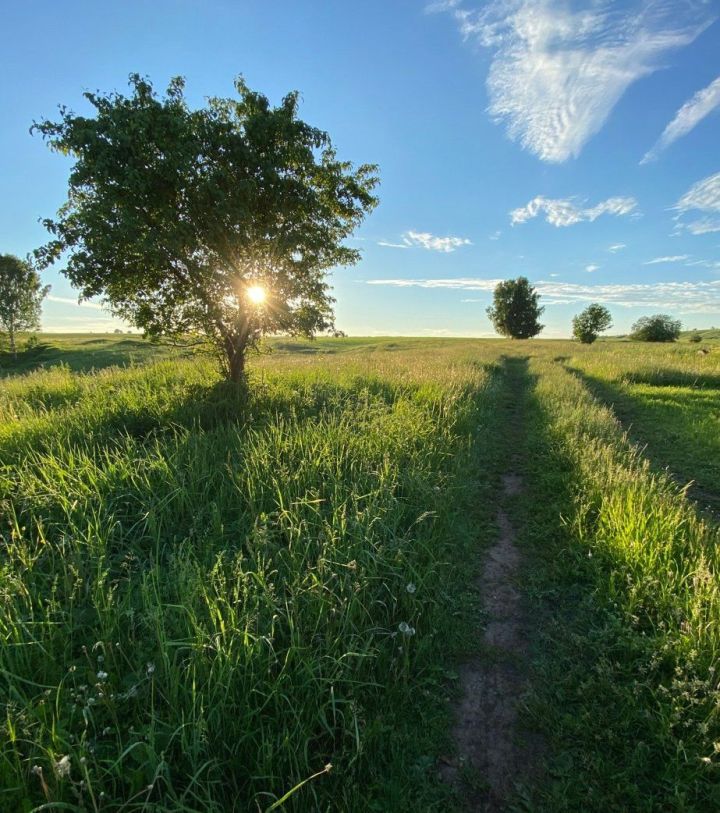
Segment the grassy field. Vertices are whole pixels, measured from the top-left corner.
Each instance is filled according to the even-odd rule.
[[[584,347],[568,342],[394,339],[275,340],[273,353],[253,359],[249,394],[227,386],[207,359],[126,336],[42,336],[38,347],[0,363],[0,532],[5,551],[0,573],[0,684],[5,708],[0,747],[0,810],[205,811],[250,810],[460,810],[463,800],[438,778],[438,763],[452,754],[450,727],[458,667],[468,657],[494,657],[478,645],[483,616],[474,587],[485,549],[496,536],[495,503],[511,458],[528,484],[512,505],[524,558],[520,585],[532,624],[523,725],[544,740],[543,764],[517,793],[520,807],[541,810],[716,810],[720,805],[719,532],[711,507],[720,497],[717,441],[720,350],[710,335],[700,345],[646,346],[611,340]]]

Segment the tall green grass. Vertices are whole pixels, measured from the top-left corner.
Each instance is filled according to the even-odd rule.
[[[534,359],[529,373],[536,379],[527,397],[531,431],[529,447],[533,502],[528,506],[527,528],[534,545],[535,572],[529,575],[544,620],[542,668],[536,678],[534,713],[551,737],[553,780],[537,790],[543,810],[716,810],[720,804],[720,582],[720,535],[717,526],[700,519],[695,508],[670,476],[653,470],[624,433],[611,410],[592,396],[580,379],[548,360]]]
[[[574,353],[565,363],[582,377],[595,394],[611,405],[635,441],[645,448],[645,453],[657,469],[668,468],[682,486],[692,481],[691,495],[703,506],[720,515],[720,354],[716,347],[704,355],[693,349],[694,345],[677,345],[666,348],[654,347],[630,354],[615,350],[607,353],[607,346],[584,353]]]
[[[0,506],[4,555],[0,569],[0,681],[4,716],[0,741],[0,809],[207,811],[271,809],[276,802],[288,810],[414,810],[446,805],[451,792],[437,781],[433,765],[447,728],[445,659],[462,644],[461,602],[473,569],[457,566],[474,552],[490,520],[481,496],[488,483],[498,379],[491,366],[453,348],[432,355],[422,351],[334,361],[270,359],[257,366],[246,394],[217,381],[210,365],[191,360],[83,375],[59,367],[0,382]]]

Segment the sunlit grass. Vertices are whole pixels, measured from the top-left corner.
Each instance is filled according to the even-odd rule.
[[[482,429],[493,422],[494,377],[486,365],[451,347],[441,354],[412,353],[332,361],[271,357],[254,364],[250,396],[220,381],[211,362],[168,362],[79,376],[60,366],[0,383],[2,469],[0,476],[4,555],[0,577],[0,686],[7,701],[0,751],[0,810],[63,803],[71,809],[201,811],[270,807],[290,790],[284,809],[364,809],[371,799],[382,809],[419,809],[449,796],[433,779],[431,755],[445,727],[443,653],[458,645],[457,598],[471,574],[459,578],[452,562],[459,552],[474,550],[483,519],[472,462],[483,450]]]

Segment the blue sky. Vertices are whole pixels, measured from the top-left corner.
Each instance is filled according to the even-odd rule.
[[[125,90],[129,72],[145,73],[161,91],[172,75],[185,75],[190,103],[200,105],[208,95],[231,95],[233,77],[242,73],[250,85],[277,101],[290,89],[302,91],[302,117],[329,132],[342,158],[381,165],[380,205],[356,234],[364,256],[358,266],[333,272],[338,326],[352,335],[492,335],[485,312],[496,280],[525,274],[538,287],[547,306],[545,336],[568,336],[571,317],[592,300],[608,304],[619,332],[644,313],[669,312],[691,328],[720,325],[720,0],[587,0],[578,3],[561,0],[365,0],[361,4],[309,0],[241,1],[162,0],[117,3],[65,2],[5,3],[2,12],[4,72],[0,92],[0,251],[24,255],[47,238],[37,218],[52,216],[64,200],[69,163],[27,132],[34,118],[53,117],[60,102],[83,112],[83,90]],[[119,326],[95,302],[77,306],[77,295],[59,273],[46,273],[53,288],[42,319],[50,330],[100,330]]]

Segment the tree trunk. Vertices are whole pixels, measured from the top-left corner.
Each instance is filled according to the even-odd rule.
[[[18,359],[17,358],[17,353],[15,337],[15,331],[13,326],[11,324],[9,331],[9,347],[12,354],[14,360]]]
[[[226,351],[228,376],[229,380],[235,383],[240,383],[244,381],[245,373],[245,342],[238,337],[233,340],[228,338],[225,349]]]

